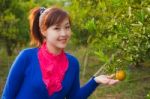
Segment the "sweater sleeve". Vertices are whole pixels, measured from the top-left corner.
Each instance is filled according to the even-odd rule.
[[[24,70],[26,65],[25,60],[26,62],[26,55],[24,51],[21,51],[18,56],[17,56],[10,69],[5,85],[3,91],[2,95],[2,99],[15,99],[17,95],[18,94],[24,78]]]
[[[70,94],[68,94],[66,99],[87,99],[89,97],[99,84],[95,82],[97,81],[95,81],[93,76],[86,84],[81,87],[80,86],[80,82],[79,78],[80,80],[79,75],[79,64],[77,60],[77,64],[76,67],[77,65],[75,77],[73,82],[72,87],[69,93]]]

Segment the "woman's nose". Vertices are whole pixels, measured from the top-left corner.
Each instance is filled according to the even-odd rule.
[[[66,36],[66,34],[67,34],[65,29],[62,29],[60,34],[62,35],[60,36]]]

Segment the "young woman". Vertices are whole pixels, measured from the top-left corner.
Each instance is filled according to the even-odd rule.
[[[22,50],[12,65],[2,94],[2,99],[87,99],[90,95],[96,88],[100,84],[113,85],[119,81],[112,79],[113,75],[112,76],[102,75],[96,77],[92,77],[84,86],[80,87],[79,78],[79,64],[77,59],[69,53],[65,53],[64,48],[66,47],[69,40],[71,36],[71,22],[68,13],[60,8],[54,7],[44,9],[46,8],[36,8],[32,9],[29,17],[31,34],[31,43],[38,46],[35,48],[30,48]]]

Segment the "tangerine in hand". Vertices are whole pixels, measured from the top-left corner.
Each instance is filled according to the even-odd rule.
[[[121,80],[119,81],[123,81],[125,79],[126,75],[125,71],[124,70],[120,70],[118,71],[117,71],[115,75],[116,79]]]

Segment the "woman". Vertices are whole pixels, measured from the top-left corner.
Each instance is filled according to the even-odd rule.
[[[114,84],[118,82],[118,80],[116,80],[112,79],[113,75],[111,76],[101,75],[96,77],[92,77],[85,85],[80,88],[79,77],[79,65],[78,61],[75,57],[68,53],[65,53],[64,48],[66,47],[69,40],[71,36],[71,23],[70,18],[67,12],[59,8],[55,7],[44,9],[46,8],[36,8],[32,9],[29,18],[30,24],[31,38],[31,42],[32,44],[36,44],[38,46],[35,48],[30,48],[22,50],[12,65],[5,85],[2,96],[2,99],[87,99],[90,95],[96,88],[99,84],[113,85]]]

